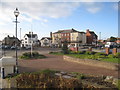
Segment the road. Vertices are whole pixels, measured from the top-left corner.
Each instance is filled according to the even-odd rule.
[[[36,51],[40,53],[41,54],[46,54],[50,52],[58,51],[62,51],[61,50],[60,48],[37,48],[32,51]],[[0,51],[0,57],[2,57],[2,53],[5,53],[5,56],[11,56],[15,57],[16,53],[15,55],[15,50],[9,50],[1,52],[1,49]],[[22,55],[24,52],[30,52],[32,50],[18,50],[18,56]],[[105,52],[105,50],[93,49],[93,51],[98,52]],[[119,52],[120,52],[120,49],[116,50]],[[112,49],[110,49],[110,52],[112,52]],[[86,49],[80,49],[83,50],[88,50]]]
[[[62,49],[58,48],[35,48],[37,49],[33,49],[33,52],[36,51],[40,53],[41,54],[46,54],[50,52],[59,51]],[[2,52],[5,53],[5,56],[10,56],[15,57],[16,53],[15,55],[15,50],[6,50]],[[26,52],[30,52],[31,50],[18,50],[17,53],[18,51],[18,56],[20,56],[24,53]]]

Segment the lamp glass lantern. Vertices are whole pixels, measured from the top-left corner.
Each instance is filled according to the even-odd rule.
[[[19,14],[19,12],[17,8],[16,8],[15,12],[14,10],[14,14],[17,18]]]

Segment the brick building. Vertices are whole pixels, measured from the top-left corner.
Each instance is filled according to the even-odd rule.
[[[64,41],[68,41],[67,42],[70,47],[71,45],[76,47],[80,45],[81,44],[85,44],[86,42],[86,36],[84,32],[80,32],[72,28],[73,29],[61,30],[57,31],[59,32],[52,33],[52,44],[58,46],[59,47],[60,45],[61,47],[64,42]]]
[[[88,28],[86,31],[86,43],[89,45],[96,45],[97,44],[97,40],[98,36],[92,31],[91,32]]]

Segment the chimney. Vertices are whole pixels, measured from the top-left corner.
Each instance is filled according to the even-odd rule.
[[[86,32],[89,32],[89,29],[87,29]]]
[[[29,31],[29,34],[33,34],[34,33]]]
[[[50,38],[52,38],[52,32],[50,32]]]
[[[30,34],[31,34],[30,30],[29,33]]]

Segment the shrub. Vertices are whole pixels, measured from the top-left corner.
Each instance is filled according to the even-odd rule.
[[[94,55],[89,55],[85,58],[90,59],[98,59],[98,56]]]
[[[99,55],[97,56],[102,55],[106,56],[107,55],[103,52],[98,52],[94,55]]]
[[[84,74],[79,74],[75,77],[78,79],[85,79],[85,78]]]
[[[118,90],[120,90],[120,80],[118,80],[117,84]]]
[[[85,75],[77,72],[72,72],[72,74],[76,76],[77,79],[85,79]]]
[[[31,52],[26,52],[24,53],[23,54],[20,58],[23,59],[40,59],[45,58],[47,57],[43,55],[38,53],[39,52],[33,52],[31,56]]]
[[[68,50],[69,55],[72,51],[73,50],[68,49]]]
[[[61,52],[49,52],[49,54],[59,55],[63,55],[63,54],[62,50]]]
[[[53,54],[53,52],[49,52],[49,54]]]
[[[68,46],[67,41],[64,41],[63,45],[62,50],[64,54],[68,54],[69,53],[68,50]]]
[[[75,51],[71,51],[70,54],[77,54],[77,52]]]
[[[79,51],[76,53],[80,54],[84,54],[86,52],[84,51]]]
[[[112,54],[109,54],[108,57],[111,58],[116,58],[116,56]]]
[[[90,55],[94,55],[96,53],[92,51],[86,51],[85,54]]]
[[[115,56],[118,58],[120,58],[120,52],[118,52]]]
[[[57,71],[52,70],[48,69],[46,69],[39,72],[42,74],[55,74]]]
[[[94,55],[99,59],[107,57],[106,56],[106,54],[102,52],[98,52]]]
[[[31,74],[44,74],[51,75],[55,75],[56,71],[57,73],[58,71],[47,69],[43,70],[42,70],[35,72],[31,72]]]
[[[90,51],[86,51],[85,54],[90,55],[92,53]]]
[[[80,80],[71,78],[72,79],[67,79],[57,76],[53,76],[52,74],[52,76],[48,74],[33,74],[29,73],[31,74],[22,74],[16,78],[17,88],[81,88],[82,86],[82,84]]]

